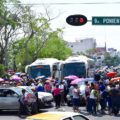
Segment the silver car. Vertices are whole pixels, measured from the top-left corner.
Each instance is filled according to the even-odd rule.
[[[19,110],[19,106],[20,106],[19,102],[19,98],[22,94],[22,89],[21,89],[17,87],[9,87],[5,88],[7,87],[4,88],[0,87],[0,110]]]

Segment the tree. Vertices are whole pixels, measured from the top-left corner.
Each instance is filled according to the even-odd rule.
[[[88,50],[85,52],[89,55],[91,55],[95,54],[96,50],[96,48],[93,48]]]
[[[5,68],[1,63],[0,66],[0,77],[3,77],[5,72],[4,73]]]
[[[52,57],[60,59],[64,59],[71,55],[72,53],[71,49],[67,47],[67,45],[65,41],[63,40],[61,35],[59,35],[63,33],[62,32],[60,29],[57,29],[57,30],[53,32],[50,32],[46,33],[50,36],[48,36],[46,41],[44,42],[43,43],[42,39],[40,39],[38,41],[39,36],[37,39],[36,37],[37,37],[36,35],[32,38],[28,44],[28,55],[30,63],[34,61],[39,58],[50,57]],[[13,47],[15,48],[11,50],[13,51],[12,55],[14,53],[16,60],[17,65],[21,64],[20,68],[21,67],[24,66],[24,68],[26,64],[25,63],[25,53],[26,55],[25,50],[24,43],[25,43],[27,38],[24,38],[18,41],[17,40]],[[36,58],[36,54],[37,52],[37,56]]]
[[[71,49],[67,47],[67,43],[62,39],[63,38],[58,35],[63,31],[59,31],[61,30],[59,28],[57,31],[52,33],[49,39],[46,44],[46,46],[42,49],[41,53],[41,57],[53,57],[59,59],[64,59],[71,55],[72,55],[72,50]]]
[[[11,42],[11,41],[15,40],[17,35],[18,35],[18,31],[21,27],[21,23],[20,18],[19,20],[21,13],[20,15],[21,10],[21,6],[17,4],[20,2],[16,0],[1,0],[0,3],[0,63],[3,64],[7,65],[8,62],[7,57],[8,55],[7,54],[9,46],[9,45]],[[12,3],[14,4],[10,7],[6,5],[8,3]]]
[[[120,61],[120,57],[117,55],[116,55],[112,57],[110,54],[111,53],[106,52],[108,53],[105,53],[105,57],[104,61],[107,66],[115,66],[119,65]]]

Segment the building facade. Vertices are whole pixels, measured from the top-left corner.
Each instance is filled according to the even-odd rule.
[[[68,42],[68,45],[72,50],[74,54],[81,53],[86,53],[86,51],[91,49],[96,48],[96,40],[92,38],[87,38],[85,39],[77,40],[74,42]]]

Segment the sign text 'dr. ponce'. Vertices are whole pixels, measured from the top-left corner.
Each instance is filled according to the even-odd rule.
[[[120,17],[92,17],[92,25],[120,25]]]

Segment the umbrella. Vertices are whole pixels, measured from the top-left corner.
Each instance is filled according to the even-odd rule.
[[[110,83],[119,82],[120,82],[120,77],[114,77],[116,78],[112,78],[110,81]]]
[[[117,74],[117,72],[110,72],[106,74],[106,76],[111,77],[115,77]]]
[[[80,82],[86,80],[83,78],[78,78],[74,80],[70,83],[73,84],[78,84]]]
[[[3,82],[5,80],[2,78],[0,78],[0,82]]]
[[[42,79],[46,77],[43,75],[41,76],[36,77],[36,80]]]
[[[74,75],[70,75],[65,77],[64,78],[64,79],[73,80],[78,79],[78,77]]]
[[[27,76],[27,74],[25,73],[21,73],[20,76]]]
[[[9,79],[16,81],[22,80],[22,78],[17,76],[18,75],[14,75]]]

